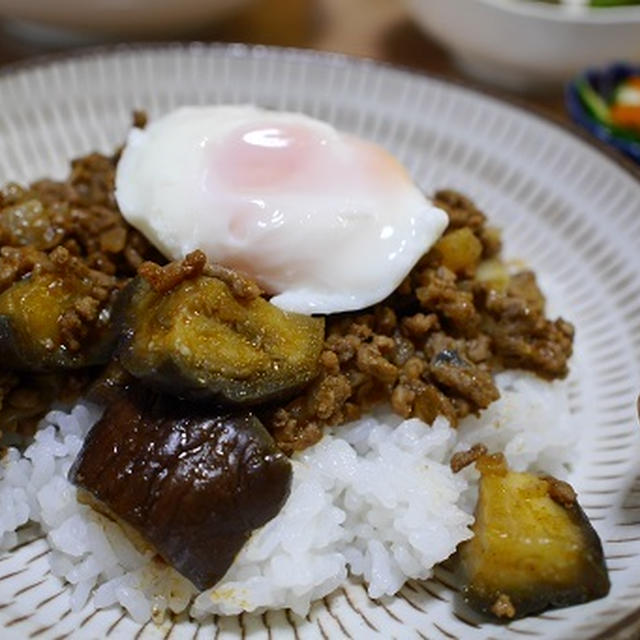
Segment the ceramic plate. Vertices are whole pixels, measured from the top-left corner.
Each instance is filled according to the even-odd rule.
[[[612,637],[629,631],[640,617],[640,451],[636,410],[640,376],[640,185],[626,170],[568,132],[540,118],[486,96],[424,76],[339,56],[242,46],[175,46],[158,48],[116,49],[14,69],[0,76],[0,180],[26,181],[43,176],[63,177],[68,159],[95,149],[108,152],[123,140],[134,108],[146,108],[152,117],[183,103],[252,102],[271,107],[303,111],[378,142],[397,154],[427,193],[445,185],[467,192],[504,228],[507,255],[522,258],[545,274],[564,302],[567,316],[577,325],[576,353],[570,387],[570,405],[581,458],[572,478],[585,508],[602,539],[613,583],[609,597],[583,606],[557,610],[502,626],[479,624],[453,611],[454,587],[446,568],[426,582],[409,582],[395,598],[372,601],[359,583],[350,583],[316,604],[305,619],[286,612],[213,619],[202,625],[185,618],[140,627],[118,609],[70,611],[68,589],[49,573],[47,540],[37,535],[0,558],[0,638],[219,638],[240,636],[254,638],[426,638],[435,640],[540,638],[549,640]]]

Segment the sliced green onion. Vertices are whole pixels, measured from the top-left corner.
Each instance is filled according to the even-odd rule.
[[[579,95],[585,105],[595,118],[604,123],[610,125],[611,123],[609,108],[605,100],[593,88],[586,78],[583,77],[578,80],[576,84]]]

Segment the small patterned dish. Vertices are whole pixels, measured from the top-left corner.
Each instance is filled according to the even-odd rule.
[[[589,69],[572,80],[566,87],[566,105],[571,118],[579,125],[604,142],[614,147],[640,164],[640,123],[635,131],[612,123],[608,115],[609,105],[613,102],[621,84],[631,77],[640,77],[640,66],[623,63],[617,63],[601,69]]]

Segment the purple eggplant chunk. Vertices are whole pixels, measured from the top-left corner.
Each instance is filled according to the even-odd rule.
[[[103,417],[91,430],[69,473],[70,480],[97,500],[100,508],[131,526],[151,544],[162,558],[201,590],[214,586],[224,575],[251,533],[277,515],[288,497],[292,475],[290,461],[276,446],[272,438],[257,418],[250,413],[232,413],[200,406],[147,392],[136,388],[107,408]]]
[[[230,285],[217,278],[202,275],[184,281],[167,291],[158,292],[142,277],[135,278],[123,292],[114,315],[114,322],[121,330],[118,358],[123,367],[147,386],[162,392],[192,400],[242,405],[255,405],[288,397],[303,388],[318,374],[320,357],[324,340],[324,319],[283,311],[259,296],[249,300],[236,297]]]
[[[461,545],[460,554],[466,582],[462,595],[471,607],[488,616],[503,621],[538,613],[550,607],[564,607],[587,602],[606,596],[610,589],[610,582],[600,539],[579,504],[571,486],[552,477],[509,470],[502,454],[482,455],[475,464],[481,474],[478,500],[473,528],[474,537]]]
[[[5,369],[27,372],[45,373],[100,365],[109,361],[116,345],[118,336],[115,329],[108,321],[111,305],[109,299],[100,301],[91,297],[92,281],[88,278],[84,279],[73,273],[44,273],[32,274],[16,282],[0,293],[0,361]]]

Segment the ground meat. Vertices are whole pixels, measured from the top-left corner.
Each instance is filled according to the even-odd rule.
[[[330,359],[325,354],[321,360],[322,372],[305,395],[298,398],[286,406],[261,416],[264,423],[268,425],[280,448],[287,453],[304,449],[320,440],[323,433],[323,427],[340,424],[358,418],[360,414],[357,406],[348,400],[352,395],[353,389],[346,375],[330,373],[331,365],[327,366],[326,361]]]
[[[147,126],[148,118],[146,111],[136,110],[133,113],[133,126],[137,128],[143,129]]]
[[[425,384],[416,397],[413,409],[412,415],[421,419],[431,425],[438,416],[443,416],[449,421],[452,426],[456,427],[459,417],[467,416],[470,411],[468,404],[456,403],[455,398],[447,396],[443,391],[433,384]]]
[[[495,358],[505,367],[528,369],[545,378],[565,377],[568,372],[568,359],[572,352],[574,330],[572,325],[562,319],[550,320],[543,315],[537,305],[532,307],[526,297],[519,297],[516,292],[508,290],[504,292],[489,289],[481,284],[478,298],[485,311],[483,318],[483,332],[490,337]]]
[[[491,356],[491,341],[488,335],[480,334],[473,338],[466,340],[464,344],[466,354],[469,360],[474,363],[480,363],[487,362]]]
[[[483,227],[476,232],[483,249],[482,257],[485,259],[489,259],[497,256],[500,252],[502,247],[502,243],[500,231],[498,229],[491,227]]]
[[[450,466],[453,472],[456,473],[473,463],[481,457],[487,454],[487,448],[482,442],[474,445],[468,450],[455,453],[450,460]]]
[[[200,249],[189,253],[182,261],[174,261],[162,266],[150,261],[142,263],[138,269],[138,274],[148,281],[154,290],[159,293],[166,293],[186,280],[196,278],[202,274],[222,280],[231,290],[235,297],[244,300],[251,300],[259,296],[261,292],[260,288],[251,280],[239,273],[220,265],[207,263],[206,255]]]
[[[412,389],[410,385],[404,384],[400,384],[395,386],[391,394],[390,400],[391,406],[395,413],[396,413],[404,418],[409,418],[413,411],[414,404],[416,397],[416,391]]]
[[[535,275],[532,271],[527,270],[515,274],[510,277],[508,282],[506,291],[508,296],[514,299],[524,301],[528,310],[539,316],[544,313],[545,303],[545,298],[538,286]]]
[[[247,277],[240,273],[221,265],[208,263],[203,270],[203,274],[222,280],[230,289],[236,298],[249,301],[259,296],[262,292],[259,286]]]
[[[145,258],[164,263],[163,259],[144,237],[125,222],[118,210],[114,194],[115,170],[117,157],[92,154],[73,161],[69,178],[63,182],[41,180],[25,188],[12,184],[7,185],[0,193],[0,287],[4,288],[30,271],[29,262],[36,261],[58,247],[64,247],[73,256],[83,261],[88,267],[120,279],[131,278]],[[9,247],[20,251],[7,257],[4,253]]]
[[[438,250],[426,254],[389,298],[365,312],[346,314],[327,318],[327,334],[319,378],[303,393],[265,417],[265,422],[287,453],[308,446],[321,438],[323,425],[338,425],[360,415],[375,404],[388,402],[395,413],[405,418],[416,416],[429,423],[442,414],[455,426],[465,416],[478,413],[500,396],[492,378],[495,372],[511,367],[526,368],[546,378],[564,377],[572,347],[573,327],[563,319],[549,320],[544,315],[545,301],[531,272],[522,272],[511,277],[504,289],[473,279],[477,263],[473,263],[458,274],[443,266]],[[500,234],[485,225],[486,217],[470,200],[453,191],[439,191],[435,202],[449,212],[450,223],[446,233],[468,227],[482,243],[483,249],[477,260],[499,259]]]
[[[0,292],[3,291],[25,275],[50,264],[50,261],[47,254],[30,246],[19,247],[4,246],[0,248]]]
[[[60,338],[60,347],[70,352],[80,351],[95,335],[94,328],[107,322],[116,296],[144,260],[165,261],[143,236],[125,222],[118,210],[114,194],[115,170],[118,156],[91,155],[72,161],[69,177],[65,181],[40,180],[25,188],[11,182],[0,191],[0,294],[25,277],[43,272],[74,276],[82,288],[72,306],[64,311],[57,320]],[[4,400],[0,416],[0,429],[7,431],[29,431],[54,400],[69,386],[79,388],[73,381],[81,378],[85,380],[95,374],[90,372],[65,373],[59,375],[38,376],[18,374],[10,392],[3,385],[0,394]],[[13,376],[12,372],[0,372],[0,376]]]
[[[68,372],[55,374],[29,374],[0,371],[0,436],[10,434],[10,441],[15,444],[25,444],[35,431],[39,421],[53,403],[73,402],[86,390],[95,372],[91,371]]]
[[[446,211],[449,217],[449,225],[447,230],[450,231],[464,227],[468,227],[475,231],[484,227],[486,221],[486,217],[475,205],[471,200],[462,194],[453,190],[446,189],[437,191],[434,196],[434,204]]]
[[[73,306],[65,311],[58,320],[62,345],[72,352],[81,350],[85,340],[99,323],[99,319],[102,313],[109,312],[116,295],[125,282],[111,275],[90,268],[79,258],[71,255],[66,248],[58,246],[48,255],[49,261],[39,265],[39,271],[49,271],[66,278],[70,282],[74,282],[68,276],[74,276],[77,282],[82,283],[82,290],[86,293],[78,293]]]
[[[562,319],[550,320],[544,316],[544,299],[529,271],[512,277],[503,288],[473,279],[480,261],[491,258],[499,264],[500,234],[486,224],[486,216],[469,199],[451,190],[436,192],[435,202],[450,214],[447,243],[450,268],[445,267],[441,250],[428,251],[388,299],[364,311],[330,316],[317,378],[301,393],[284,404],[256,409],[285,452],[303,449],[321,438],[324,426],[335,426],[354,419],[375,405],[386,402],[402,417],[417,416],[429,423],[442,414],[454,425],[465,416],[478,413],[498,397],[492,374],[506,367],[522,367],[548,378],[566,376],[574,328]],[[30,274],[48,270],[79,275],[89,286],[58,319],[64,349],[81,350],[96,323],[108,320],[115,298],[126,282],[138,272],[160,291],[166,291],[185,279],[203,273],[224,280],[238,298],[251,299],[260,294],[259,287],[242,275],[220,266],[207,264],[201,252],[195,252],[182,262],[163,268],[166,261],[119,213],[113,190],[118,153],[112,156],[93,154],[73,161],[67,181],[40,180],[25,188],[10,183],[0,193],[0,293]],[[33,397],[28,390],[14,395],[19,403]],[[25,385],[24,380],[12,381],[11,394]],[[462,241],[475,246],[473,253],[463,251]],[[144,114],[135,115],[136,125],[145,126]],[[0,389],[3,398],[9,398],[9,391]]]
[[[384,341],[385,336],[376,336],[372,342],[361,344],[357,350],[356,359],[356,366],[359,371],[385,384],[393,384],[398,376],[398,368],[386,357],[394,350],[394,344],[392,339],[388,338]]]
[[[423,313],[419,313],[402,319],[402,326],[405,334],[413,339],[418,339],[426,337],[431,331],[440,329],[438,317],[435,313],[433,313],[426,315]]]
[[[154,262],[148,261],[141,264],[138,269],[138,274],[143,278],[151,285],[152,289],[158,293],[165,293],[187,280],[196,278],[201,275],[206,263],[206,255],[201,251],[197,250],[187,255],[183,260],[171,262],[165,266],[160,266]]]
[[[549,485],[549,496],[556,502],[568,509],[577,503],[577,494],[571,485],[552,476],[546,476],[544,479],[548,481]]]
[[[451,362],[441,362],[437,360],[429,366],[429,374],[431,379],[435,381],[439,387],[446,390],[451,394],[462,398],[468,401],[469,405],[477,410],[486,408],[491,403],[499,398],[499,393],[494,384],[490,373],[465,361]]]
[[[430,312],[437,312],[441,321],[445,326],[449,326],[457,332],[471,336],[476,334],[480,321],[480,317],[474,305],[472,292],[459,288],[455,274],[445,267],[439,267],[434,270],[427,270],[421,279],[425,281],[425,284],[415,289],[415,294],[422,308]]]
[[[115,167],[118,159],[117,155],[109,157],[98,153],[92,153],[87,156],[73,160],[71,164],[71,174],[67,184],[71,187],[70,202],[75,205],[89,208],[102,205],[107,211],[117,211],[115,196]]]

